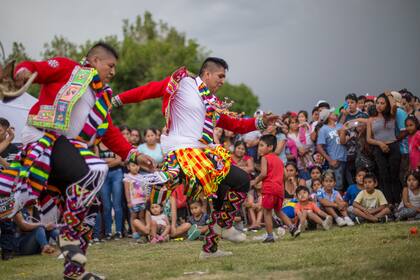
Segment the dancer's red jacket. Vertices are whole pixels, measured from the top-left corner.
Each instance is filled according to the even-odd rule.
[[[138,87],[124,92],[118,95],[118,97],[122,104],[138,103],[145,100],[157,98],[162,98],[162,112],[164,115],[170,98],[170,94],[166,90],[168,84],[170,80],[170,76],[161,81],[151,82],[143,86]],[[250,119],[240,118],[242,119],[235,118],[222,114],[219,119],[216,126],[225,129],[232,131],[232,132],[242,134],[257,130],[255,118],[248,118]]]
[[[37,72],[38,74],[34,82],[42,85],[41,87],[38,100],[29,111],[29,115],[34,115],[38,114],[41,105],[53,105],[56,97],[59,91],[68,81],[75,66],[79,65],[79,63],[64,57],[58,57],[43,61],[37,62],[29,61],[25,61],[16,66],[15,74],[23,68],[25,68],[32,73]],[[109,127],[102,139],[103,143],[111,150],[125,160],[129,154],[130,150],[133,148],[123,136],[120,131],[112,122],[110,115],[108,117]]]

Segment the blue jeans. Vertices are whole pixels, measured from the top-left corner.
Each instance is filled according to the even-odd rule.
[[[116,232],[122,232],[122,215],[123,217],[122,208],[122,199],[123,187],[122,183],[123,175],[122,169],[118,169],[114,170],[110,170],[107,175],[105,182],[101,189],[101,195],[103,206],[103,213],[105,228],[105,234],[107,235],[112,234],[112,207],[115,213],[115,218]]]
[[[338,191],[344,191],[344,179],[346,167],[346,162],[342,161],[339,161],[339,165],[335,168],[333,169],[336,181],[336,185],[335,189]]]
[[[23,255],[30,255],[40,253],[43,247],[48,244],[48,238],[51,237],[57,239],[59,232],[57,229],[51,231],[47,231],[42,225],[30,232],[24,234],[19,237],[17,242],[18,246],[18,254]]]

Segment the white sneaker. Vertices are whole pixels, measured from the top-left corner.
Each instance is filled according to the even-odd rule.
[[[282,227],[280,226],[277,230],[277,234],[279,239],[283,238],[286,234],[286,230]]]
[[[330,230],[332,226],[333,220],[331,216],[327,216],[323,222],[322,221],[322,226],[324,229],[325,230]]]
[[[234,255],[233,254],[232,252],[228,251],[217,250],[217,251],[213,253],[209,253],[202,251],[200,252],[199,259],[202,260],[210,258],[225,257]]]
[[[222,238],[236,243],[242,242],[246,240],[246,234],[245,234],[240,231],[236,229],[233,226],[228,229],[222,229],[221,234]]]
[[[335,220],[337,224],[339,227],[343,227],[343,226],[347,225],[347,224],[343,218],[339,217],[338,216]]]
[[[354,226],[355,225],[353,221],[352,221],[350,217],[346,216],[345,218],[344,216],[344,220],[348,227],[349,226]]]

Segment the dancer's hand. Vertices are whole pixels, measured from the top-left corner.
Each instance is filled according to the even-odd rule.
[[[17,87],[22,87],[31,76],[32,74],[29,70],[22,68],[24,69],[19,70],[15,76],[14,79],[15,79],[15,83]]]
[[[274,115],[271,113],[264,113],[263,117],[262,118],[265,126],[276,125],[277,127],[277,123],[281,124],[280,120],[280,116],[276,115]]]
[[[145,154],[139,154],[136,159],[137,161],[137,162],[141,168],[149,172],[152,172],[156,170],[157,165],[153,158]]]

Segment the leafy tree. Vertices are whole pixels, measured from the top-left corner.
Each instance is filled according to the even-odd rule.
[[[134,21],[124,20],[122,28],[123,35],[122,40],[113,35],[101,39],[114,47],[121,54],[117,67],[117,74],[111,85],[116,94],[145,84],[150,81],[160,80],[168,76],[181,66],[186,66],[192,73],[198,73],[202,61],[209,55],[208,51],[194,40],[186,38],[185,34],[180,32],[162,21],[156,22],[150,12],[145,12],[143,16],[137,16]],[[136,104],[129,105],[113,110],[113,119],[116,124],[125,124],[131,127],[141,128],[154,127],[163,127],[164,121],[161,110],[161,100],[151,100]],[[233,85],[226,82],[218,94],[221,98],[228,97],[235,102],[231,110],[251,114],[259,107],[258,97],[253,94],[251,89],[244,84]],[[62,36],[55,36],[51,42],[45,44],[42,55],[45,59],[54,56],[66,56],[78,61],[83,57],[96,41],[88,41],[81,45],[74,44]]]

